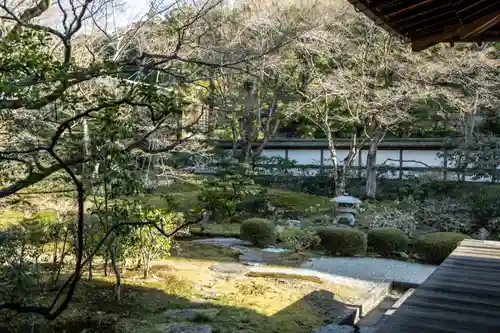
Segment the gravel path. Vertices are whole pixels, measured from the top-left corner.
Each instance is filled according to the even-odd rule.
[[[397,260],[378,258],[318,258],[307,262],[302,265],[303,268],[312,270],[366,281],[394,282],[399,282],[415,284],[422,284],[434,270],[436,266],[427,265],[412,263]]]

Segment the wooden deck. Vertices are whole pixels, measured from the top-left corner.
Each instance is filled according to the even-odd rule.
[[[495,333],[500,332],[500,242],[465,240],[460,245],[401,306],[392,316],[388,318],[376,333]]]

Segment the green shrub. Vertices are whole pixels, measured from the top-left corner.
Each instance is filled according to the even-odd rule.
[[[276,236],[275,225],[270,221],[265,219],[257,218],[252,218],[243,222],[240,229],[240,239],[250,242],[256,246],[261,247],[271,246],[276,244],[277,234]]]
[[[402,231],[396,228],[385,227],[387,228],[379,228],[371,230],[367,235],[368,246],[372,248],[374,252],[383,255],[388,255],[394,252],[406,252],[408,247],[409,240],[406,234]]]
[[[439,264],[445,260],[455,249],[462,240],[468,238],[468,236],[460,233],[448,232],[438,232],[424,235],[419,238],[414,242],[413,247],[414,252],[427,262],[434,264]]]
[[[318,234],[321,240],[321,243],[327,252],[332,255],[352,256],[353,255],[366,253],[367,247],[367,241],[366,234],[356,229],[344,228],[329,227],[327,228],[322,228],[318,230]]]
[[[315,229],[311,228],[306,228],[302,229],[298,228],[286,228],[280,233],[279,237],[282,242],[289,248],[297,252],[305,250],[310,249],[320,244],[320,239]]]

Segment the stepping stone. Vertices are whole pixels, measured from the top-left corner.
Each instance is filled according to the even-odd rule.
[[[249,270],[248,268],[241,264],[233,263],[219,263],[210,267],[209,269],[215,272],[227,274],[246,274]]]

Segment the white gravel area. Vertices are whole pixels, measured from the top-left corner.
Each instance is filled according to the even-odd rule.
[[[304,276],[314,276],[319,278],[326,282],[335,284],[351,286],[356,288],[360,288],[368,290],[378,287],[387,283],[383,282],[364,281],[359,279],[336,275],[303,268],[287,268],[264,266],[255,266],[250,268],[250,271],[254,272],[275,273],[288,274],[292,274]]]
[[[368,281],[393,282],[398,282],[416,284],[421,284],[427,279],[437,266],[406,262],[397,260],[378,258],[317,258],[304,263],[301,268],[356,279]]]

